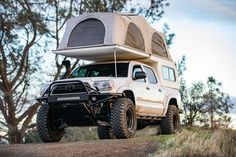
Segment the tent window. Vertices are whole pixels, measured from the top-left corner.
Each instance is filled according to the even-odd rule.
[[[152,53],[158,55],[162,57],[164,57],[168,58],[167,52],[165,46],[164,42],[162,38],[159,34],[155,33],[153,33],[152,38]]]
[[[73,47],[82,46],[93,45],[102,44],[104,43],[105,29],[105,28],[102,22],[96,19],[87,19],[76,25],[76,26],[72,31],[70,35],[68,43],[68,47]]]
[[[145,50],[144,40],[141,32],[135,24],[131,23],[130,23],[128,27],[128,28],[125,41],[125,45],[129,46],[142,51],[146,51]]]

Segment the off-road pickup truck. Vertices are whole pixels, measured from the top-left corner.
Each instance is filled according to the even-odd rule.
[[[60,80],[53,82],[49,87],[47,93],[47,102],[41,106],[38,112],[37,119],[37,124],[39,135],[44,142],[59,141],[63,135],[65,126],[98,126],[97,131],[99,139],[120,138],[129,138],[134,136],[136,130],[151,124],[160,124],[162,133],[167,134],[178,132],[180,131],[179,104],[180,104],[179,93],[178,89],[171,89],[163,87],[160,83],[160,80],[154,69],[146,64],[140,62],[130,61],[116,62],[117,74],[117,78],[115,75],[115,64],[110,62],[91,64],[79,67],[72,72],[68,79]],[[169,67],[163,66],[162,71],[163,75],[170,81],[176,81],[175,69]]]
[[[97,126],[97,131],[99,139],[122,138],[130,138],[134,136],[137,129],[141,129],[148,125],[160,125],[162,134],[169,134],[181,131],[179,114],[182,109],[180,97],[178,77],[176,67],[168,51],[165,40],[165,36],[151,27],[142,16],[131,15],[127,15],[112,13],[90,13],[68,20],[67,26],[61,42],[58,48],[53,52],[60,55],[92,61],[91,64],[80,66],[71,72],[67,72],[63,79],[52,82],[42,96],[36,100],[42,102],[37,114],[37,127],[39,135],[42,141],[47,142],[55,142],[61,139],[67,126]],[[65,66],[70,70],[69,63]]]

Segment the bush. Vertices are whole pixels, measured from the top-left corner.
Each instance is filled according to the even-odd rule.
[[[187,128],[189,129],[185,129],[178,135],[170,141],[168,143],[171,143],[171,145],[167,146],[167,143],[161,144],[165,146],[163,150],[162,147],[157,151],[156,156],[159,157],[203,157],[201,156],[208,157],[214,156],[217,157],[234,157],[236,153],[235,144],[236,146],[236,132],[235,130],[225,129],[220,129],[214,130],[198,128]]]

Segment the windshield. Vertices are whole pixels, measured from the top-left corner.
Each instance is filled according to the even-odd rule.
[[[111,63],[107,64],[103,64],[87,65],[79,67],[73,71],[69,78],[89,77],[115,77],[115,65],[114,63]],[[128,73],[128,63],[117,63],[117,77],[127,77]]]

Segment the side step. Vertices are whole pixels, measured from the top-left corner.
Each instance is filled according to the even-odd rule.
[[[166,116],[147,116],[137,115],[138,120],[139,119],[146,120],[155,121],[159,121],[164,117]]]

